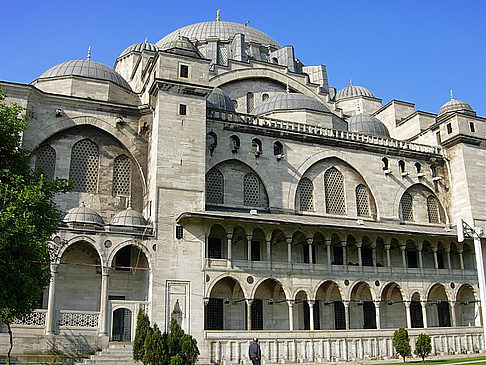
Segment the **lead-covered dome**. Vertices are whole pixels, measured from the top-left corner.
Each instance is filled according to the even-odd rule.
[[[83,202],[77,207],[73,208],[67,211],[66,215],[62,219],[63,222],[69,225],[84,225],[100,227],[104,226],[104,222],[101,216],[94,210],[88,207],[87,208]]]
[[[278,48],[282,48],[279,44],[269,36],[258,30],[248,26],[234,22],[216,21],[207,21],[186,26],[176,30],[164,37],[158,42],[157,41],[156,46],[161,48],[166,43],[176,40],[180,37],[186,37],[193,41],[200,42],[204,42],[211,38],[215,38],[221,41],[231,41],[235,35],[240,33],[245,35],[245,42],[255,42],[264,45],[269,45]]]
[[[147,225],[147,221],[142,214],[135,210],[129,207],[128,208],[115,214],[111,219],[110,224],[115,226],[136,227],[144,227]]]
[[[191,41],[186,37],[181,36],[176,39],[163,44],[160,46],[160,50],[176,54],[189,56],[191,57],[202,58],[201,54]]]
[[[364,87],[360,86],[353,85],[350,81],[350,85],[340,90],[336,93],[335,100],[338,101],[347,98],[362,96],[370,97],[374,98],[374,96],[371,91]]]
[[[219,88],[215,87],[208,97],[207,100],[207,107],[224,110],[235,112],[234,104],[230,97],[222,90]]]
[[[90,60],[70,60],[51,67],[41,75],[38,79],[45,79],[66,76],[78,76],[108,81],[112,82],[126,89],[131,90],[131,89],[127,81],[113,69],[101,63]]]
[[[357,132],[361,133],[389,138],[390,136],[389,132],[387,128],[381,121],[374,117],[370,115],[364,114],[359,114],[351,117],[347,120],[348,124],[348,130],[351,132]]]
[[[287,110],[308,110],[320,112],[331,112],[321,101],[303,94],[295,93],[281,93],[267,99],[257,106],[251,113],[255,115],[260,115],[276,111]]]
[[[474,113],[474,111],[471,106],[467,103],[463,101],[454,99],[454,97],[451,89],[451,99],[440,108],[438,115],[441,115],[450,112],[456,112],[461,111],[471,114],[469,113]]]
[[[133,44],[125,49],[120,55],[119,57],[122,57],[132,52],[136,52],[140,53],[143,51],[157,52],[157,46],[156,48],[155,44],[149,43],[147,39],[144,42],[138,43]]]

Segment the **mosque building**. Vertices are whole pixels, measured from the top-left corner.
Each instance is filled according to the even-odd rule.
[[[89,58],[63,62],[48,69],[30,84],[0,82],[8,101],[25,106],[29,127],[23,134],[23,147],[36,151],[31,166],[43,169],[48,177],[71,179],[74,191],[56,197],[57,206],[64,212],[57,236],[53,237],[52,278],[35,312],[13,325],[17,348],[40,352],[55,343],[60,346],[75,334],[100,349],[133,340],[138,310],[144,310],[164,330],[175,317],[183,329],[197,339],[201,363],[248,363],[248,346],[254,335],[260,339],[264,363],[287,363],[390,358],[396,356],[392,344],[393,332],[400,327],[408,328],[413,344],[419,333],[430,334],[434,354],[475,353],[485,349],[480,297],[480,287],[473,240],[457,241],[456,221],[462,219],[486,230],[486,119],[477,115],[470,105],[451,96],[435,113],[420,111],[411,103],[394,99],[385,103],[368,88],[351,83],[340,89],[330,85],[325,65],[303,65],[292,46],[283,46],[268,35],[247,25],[216,19],[179,28],[153,44],[146,41],[128,46],[110,67]],[[7,347],[8,337],[3,327],[0,334],[0,350]]]

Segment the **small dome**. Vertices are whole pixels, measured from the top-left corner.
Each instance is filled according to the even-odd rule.
[[[61,220],[65,223],[78,224],[88,225],[103,226],[104,222],[101,216],[94,210],[90,208],[86,207],[84,203],[81,203],[78,207],[70,209]]]
[[[191,41],[186,37],[181,36],[168,42],[161,45],[160,49],[167,52],[199,58],[202,58],[201,54]]]
[[[299,110],[303,109],[321,112],[330,112],[330,110],[320,101],[314,98],[298,93],[281,93],[267,99],[257,106],[251,113],[255,115],[260,115],[281,110]]]
[[[155,44],[149,43],[146,39],[145,42],[140,43],[136,43],[128,47],[121,53],[119,57],[125,56],[127,54],[133,52],[138,52],[147,51],[156,52],[157,50],[157,46],[156,48]]]
[[[387,128],[381,121],[374,117],[370,115],[364,114],[359,114],[351,117],[347,120],[348,124],[348,130],[351,132],[357,132],[361,133],[389,138],[390,137],[389,132]]]
[[[147,225],[147,221],[142,214],[134,210],[130,206],[126,209],[115,214],[112,218],[110,222],[111,225],[119,226],[134,227],[144,227]]]
[[[338,101],[342,99],[360,96],[373,97],[374,99],[374,95],[371,92],[371,91],[361,86],[356,86],[351,83],[350,81],[350,85],[340,90],[336,93],[335,100]]]
[[[474,112],[471,106],[467,103],[463,101],[454,99],[454,97],[451,89],[451,99],[440,108],[438,115],[441,115],[449,112],[453,112],[462,111],[468,113]]]
[[[230,111],[234,112],[235,110],[233,102],[229,96],[221,89],[216,87],[210,94],[207,99],[207,107],[224,110]]]
[[[186,26],[176,30],[161,39],[156,45],[160,47],[165,44],[178,39],[180,37],[185,37],[195,41],[204,43],[210,38],[215,38],[220,41],[230,42],[236,34],[245,34],[245,43],[254,42],[263,45],[269,45],[280,50],[281,46],[269,36],[262,32],[249,26],[233,22],[217,21],[207,21]]]
[[[50,68],[41,75],[38,79],[43,79],[66,76],[71,76],[71,75],[103,80],[110,81],[126,89],[131,90],[131,89],[127,81],[113,69],[101,63],[90,60],[71,60],[59,64]]]

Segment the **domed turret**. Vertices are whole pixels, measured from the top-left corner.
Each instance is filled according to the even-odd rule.
[[[201,54],[191,41],[186,37],[182,37],[176,38],[178,39],[171,40],[165,43],[160,46],[160,50],[172,53],[182,55],[199,58],[202,58]]]
[[[136,52],[140,53],[143,51],[157,52],[157,48],[155,44],[149,43],[147,39],[145,39],[145,41],[140,43],[136,43],[128,47],[122,52],[118,58],[122,57],[132,52]]]
[[[233,102],[229,96],[221,89],[216,87],[210,94],[207,99],[207,107],[212,108],[230,111],[234,112],[235,110]]]
[[[256,107],[251,113],[255,115],[259,115],[282,110],[308,110],[320,112],[331,112],[321,101],[303,94],[293,93],[281,93],[267,99]]]
[[[370,97],[374,98],[374,96],[371,92],[371,91],[365,88],[365,87],[353,85],[351,79],[350,84],[350,85],[340,90],[336,93],[335,100],[338,101],[344,99],[353,97],[362,96]]]
[[[144,227],[148,225],[147,221],[142,214],[134,210],[130,206],[128,208],[115,214],[111,219],[110,224],[114,226],[135,227],[135,228],[140,227]]]
[[[102,217],[94,210],[85,206],[83,202],[77,207],[73,208],[69,210],[62,219],[62,221],[72,228],[80,227],[84,227],[88,226],[96,229],[98,228],[102,228],[104,224]]]
[[[451,89],[450,94],[450,100],[441,107],[438,114],[439,116],[449,112],[457,112],[461,111],[469,114],[474,113],[474,111],[471,106],[467,103],[463,101],[454,99],[453,92]]]
[[[351,132],[358,132],[360,133],[389,138],[390,136],[389,132],[387,128],[381,121],[374,117],[370,115],[364,114],[359,114],[351,117],[347,120],[348,124],[348,130]]]
[[[39,80],[67,76],[78,76],[95,79],[109,81],[114,83],[126,89],[131,90],[131,89],[127,81],[113,69],[101,63],[87,59],[85,60],[72,60],[61,63],[50,68],[41,75],[38,79]]]

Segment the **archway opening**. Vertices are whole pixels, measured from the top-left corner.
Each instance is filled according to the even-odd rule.
[[[473,326],[480,325],[479,320],[479,307],[474,294],[473,288],[468,284],[466,284],[461,286],[457,293],[456,300],[456,304],[455,308],[457,321],[456,322],[457,326]]]
[[[431,289],[428,296],[427,301],[427,318],[429,327],[451,327],[451,315],[449,302],[445,290],[444,286],[441,284],[435,284]]]
[[[380,303],[380,320],[381,328],[407,328],[406,309],[405,304],[399,287],[397,283],[389,283],[383,290]]]
[[[376,329],[376,313],[375,306],[369,285],[365,282],[361,282],[356,284],[351,292],[349,309],[350,323],[350,329]]]
[[[273,279],[266,279],[256,289],[251,309],[251,330],[289,330],[289,317],[287,299],[281,284],[277,281]]]
[[[329,330],[334,329],[346,329],[345,316],[345,309],[338,286],[334,281],[326,281],[319,286],[316,295],[316,303],[314,306],[314,314],[317,310],[319,313],[319,321],[314,321],[315,329]]]
[[[297,294],[295,298],[294,311],[294,329],[299,330],[311,330],[310,321],[310,308],[308,299],[306,291],[300,290]]]
[[[246,317],[246,306],[244,294],[238,281],[230,277],[226,277],[219,280],[214,286],[211,291],[209,299],[205,307],[205,324],[204,326],[206,330],[244,330],[247,328]]]
[[[423,328],[424,326],[422,305],[420,300],[420,296],[418,293],[414,293],[412,296],[410,303],[410,307],[411,325],[412,328]]]

